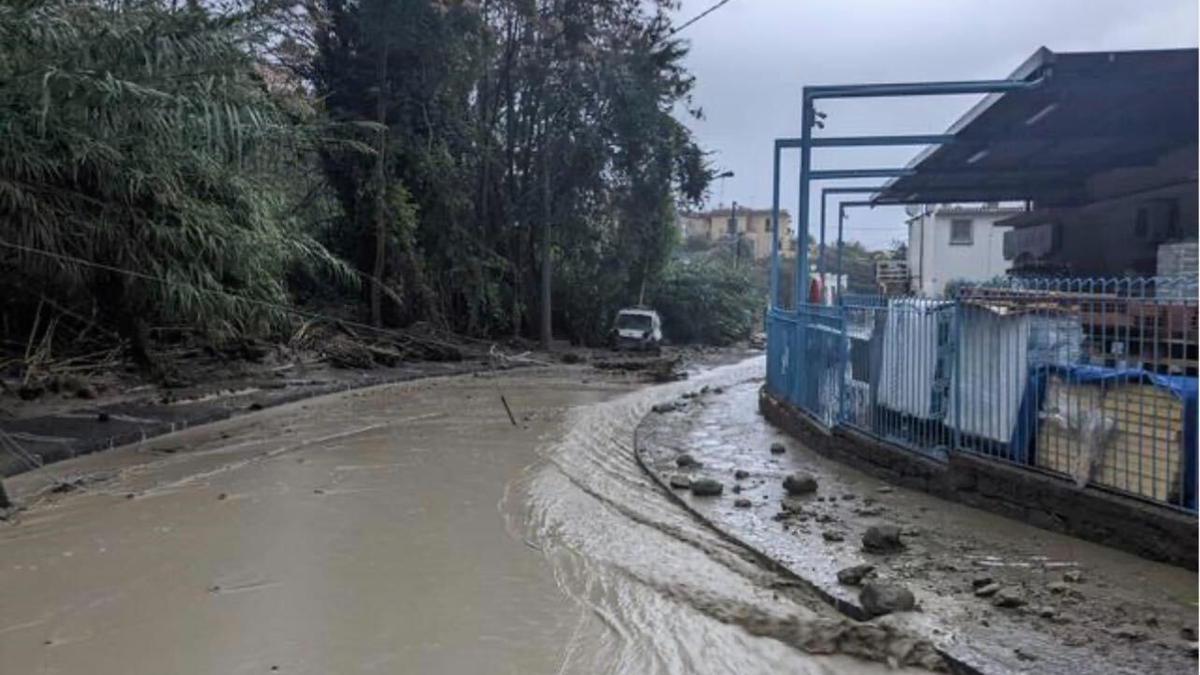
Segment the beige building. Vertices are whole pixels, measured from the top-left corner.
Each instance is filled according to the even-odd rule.
[[[713,245],[722,244],[731,245],[740,237],[744,251],[749,251],[756,260],[769,257],[772,251],[771,234],[771,210],[747,208],[737,205],[731,207],[720,207],[706,212],[682,212],[677,219],[684,239],[701,240]],[[790,214],[785,210],[780,210],[780,257],[793,258],[796,252],[795,242]]]

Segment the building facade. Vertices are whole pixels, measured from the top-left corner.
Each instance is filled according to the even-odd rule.
[[[771,231],[771,210],[748,208],[736,205],[729,207],[722,207],[702,212],[685,212],[680,214],[678,219],[683,240],[703,241],[710,245],[733,245],[739,241],[743,251],[748,253],[757,260],[769,257],[772,250]],[[793,258],[796,252],[794,236],[790,214],[785,210],[780,210],[781,227],[779,231],[781,257]]]
[[[929,296],[943,296],[947,284],[956,281],[985,281],[1005,274],[1012,264],[1004,257],[1004,234],[1012,228],[995,225],[999,221],[1024,212],[1022,208],[988,204],[981,206],[951,205],[924,207],[908,219],[907,265],[910,277],[910,291]]]

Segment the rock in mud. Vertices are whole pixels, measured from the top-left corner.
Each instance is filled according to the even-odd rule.
[[[1036,608],[1035,612],[1040,618],[1051,619],[1057,615],[1057,611],[1052,606],[1044,606]]]
[[[675,475],[670,477],[668,483],[674,489],[678,489],[685,490],[690,488],[691,484],[691,479],[686,476]]]
[[[861,564],[842,569],[837,572],[837,576],[839,583],[852,586],[857,586],[861,584],[864,578],[875,570],[875,566],[870,564]]]
[[[1072,570],[1063,573],[1063,582],[1074,583],[1080,583],[1084,580],[1081,572],[1077,570]]]
[[[679,468],[693,468],[701,466],[701,463],[690,454],[685,452],[676,457],[676,463]]]
[[[674,403],[660,403],[652,406],[651,410],[653,413],[662,414],[674,411],[676,408]]]
[[[810,474],[801,472],[796,472],[784,478],[783,487],[788,495],[794,496],[815,493],[818,488],[818,481]]]
[[[993,584],[994,581],[992,577],[988,576],[977,576],[972,579],[972,589],[978,589]]]
[[[990,597],[996,594],[1000,590],[1001,586],[997,583],[988,583],[986,584],[975,588],[974,593],[977,597]]]
[[[771,454],[775,454],[777,455],[786,453],[786,447],[782,443],[778,442],[773,442],[770,446],[770,450]]]
[[[1023,594],[1019,588],[1011,586],[999,588],[995,593],[992,600],[993,605],[1003,608],[1015,608],[1025,605],[1026,601]]]
[[[869,527],[862,536],[862,550],[873,553],[894,553],[905,550],[905,546],[901,539],[900,529],[893,525],[880,525]]]
[[[110,421],[111,417],[109,413],[105,412],[100,412],[97,416],[97,422],[106,422]]]
[[[732,489],[733,493],[740,494],[742,491],[742,486],[738,484],[735,484]]]
[[[840,542],[844,541],[844,536],[842,533],[835,530],[825,530],[822,534],[824,540],[828,542]]]
[[[1197,631],[1195,627],[1186,626],[1181,628],[1179,632],[1180,638],[1185,641],[1193,642],[1197,642]]]
[[[739,469],[735,471],[734,476],[736,480],[743,480],[748,478],[750,474],[745,470]]]
[[[27,401],[33,400],[39,397],[44,393],[45,389],[41,384],[35,383],[31,383],[20,386],[17,392],[20,399]]]
[[[881,582],[869,582],[863,588],[859,595],[859,601],[865,611],[873,617],[900,611],[911,611],[915,605],[915,599],[912,593],[905,587],[901,585]]]
[[[738,508],[751,508],[752,504],[751,500],[747,498],[740,498],[734,501],[734,506]]]
[[[691,493],[695,496],[720,496],[723,492],[723,485],[717,480],[710,478],[701,478],[692,481],[690,485]]]

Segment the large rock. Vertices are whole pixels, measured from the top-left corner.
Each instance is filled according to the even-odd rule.
[[[856,586],[860,585],[865,577],[875,570],[875,566],[870,564],[861,564],[839,570],[837,576],[839,583],[847,585]]]
[[[869,527],[862,536],[862,550],[873,553],[894,553],[904,550],[905,546],[901,539],[899,528],[893,525],[879,525]]]
[[[995,606],[1005,608],[1015,608],[1020,607],[1026,604],[1026,600],[1020,588],[1013,586],[1006,586],[997,590],[992,599],[992,602]]]
[[[771,454],[784,454],[786,451],[786,447],[782,443],[778,442],[773,442],[770,446],[770,450]]]
[[[900,611],[911,611],[915,605],[915,599],[912,593],[903,585],[875,581],[866,583],[859,595],[859,601],[865,611],[873,617]]]
[[[695,459],[693,455],[685,452],[676,457],[676,463],[679,468],[693,468],[702,465],[699,461]]]
[[[690,485],[691,493],[695,496],[718,496],[722,494],[723,490],[723,484],[716,480],[711,478],[700,478],[692,481]]]
[[[785,477],[783,483],[783,487],[788,494],[793,496],[809,494],[816,492],[818,488],[818,481],[810,474],[801,472],[797,472]]]

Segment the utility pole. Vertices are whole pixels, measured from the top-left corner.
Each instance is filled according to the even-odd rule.
[[[728,227],[730,231],[729,233],[734,235],[735,253],[735,269],[737,269],[740,265],[742,231],[737,227],[737,221],[736,212],[738,203],[734,200],[731,204],[731,215],[729,221]]]

